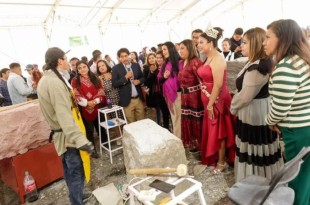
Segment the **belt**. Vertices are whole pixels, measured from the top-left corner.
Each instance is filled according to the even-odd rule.
[[[194,92],[200,90],[200,84],[198,84],[198,85],[190,87],[183,87],[179,88],[181,89],[181,93],[184,94]]]
[[[49,137],[49,142],[51,142],[53,138],[54,133],[57,132],[62,132],[62,129],[60,128],[61,129],[51,130]]]
[[[132,96],[131,99],[135,99],[139,98],[138,94],[137,96]]]

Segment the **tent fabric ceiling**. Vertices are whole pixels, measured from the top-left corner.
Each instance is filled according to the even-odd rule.
[[[178,42],[191,37],[191,31],[198,28],[205,29],[210,26],[218,26],[224,29],[224,37],[230,37],[236,27],[241,27],[246,30],[255,26],[265,28],[270,22],[282,18],[291,18],[297,21],[303,27],[309,26],[310,13],[308,8],[305,4],[305,0],[185,0],[0,0],[0,66],[5,67],[13,61],[20,62],[25,65],[30,62],[40,62],[44,59],[42,55],[48,47],[58,46],[66,50],[71,49],[70,56],[80,56],[91,53],[95,48],[115,56],[117,49],[124,47],[137,51],[146,46],[153,46],[165,41]],[[76,39],[80,40],[75,44],[71,43]]]
[[[0,0],[0,28],[35,26],[47,26],[55,24],[86,26],[94,25],[99,26],[110,24],[132,24],[142,26],[145,24],[168,23],[179,20],[183,18],[191,19],[195,20],[209,12],[223,12],[246,1],[236,0],[161,0],[86,0],[9,0],[11,1]]]

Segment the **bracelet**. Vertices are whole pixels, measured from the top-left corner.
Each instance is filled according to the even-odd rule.
[[[213,105],[209,106],[207,106],[207,110],[213,110]]]

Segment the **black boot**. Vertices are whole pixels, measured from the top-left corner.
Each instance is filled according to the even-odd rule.
[[[93,158],[98,159],[99,157],[98,152],[97,154],[96,147],[91,154],[90,156]]]

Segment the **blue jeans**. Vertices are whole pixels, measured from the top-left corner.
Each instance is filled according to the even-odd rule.
[[[80,155],[79,150],[75,148],[67,148],[67,150],[62,156],[62,160],[64,172],[64,176],[69,192],[69,197],[72,205],[83,205],[83,192],[85,176],[84,174],[83,165]]]

